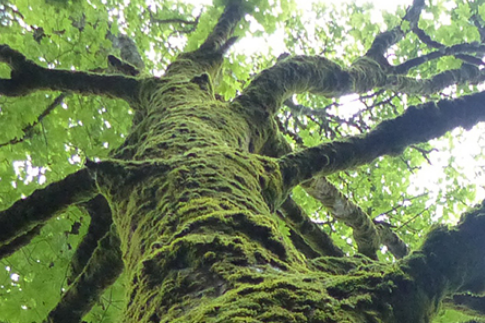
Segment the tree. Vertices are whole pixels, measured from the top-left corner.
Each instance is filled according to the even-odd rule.
[[[451,16],[453,23],[439,28],[420,16],[425,12],[441,17],[445,9],[441,3],[426,7],[424,1],[417,0],[399,15],[386,15],[387,30],[380,32],[353,3],[342,9],[351,12],[348,28],[336,26],[338,19],[324,27],[313,25],[327,45],[322,55],[315,55],[320,43],[305,48],[313,55],[283,54],[270,64],[267,58],[252,58],[262,69],[250,78],[243,55],[225,62],[224,57],[232,45],[249,30],[250,15],[271,33],[278,20],[284,21],[293,44],[312,38],[287,1],[279,1],[280,14],[274,16],[270,2],[232,0],[214,4],[198,17],[190,20],[192,6],[167,2],[150,8],[140,4],[121,5],[110,2],[68,3],[53,2],[42,8],[23,1],[1,6],[2,42],[0,49],[3,130],[1,189],[5,210],[0,213],[0,255],[4,257],[0,295],[2,299],[0,319],[10,321],[80,322],[110,285],[127,295],[120,319],[96,317],[113,313],[98,309],[91,313],[91,321],[159,322],[428,322],[436,315],[442,302],[464,321],[483,312],[481,293],[485,290],[484,203],[464,214],[458,225],[434,227],[418,248],[414,230],[422,230],[434,208],[418,212],[427,199],[416,197],[414,214],[372,218],[373,209],[400,205],[390,199],[404,192],[410,176],[399,171],[404,160],[410,168],[426,159],[431,147],[427,142],[459,127],[469,129],[485,118],[484,95],[475,85],[483,79],[484,5],[477,2],[458,3]],[[332,114],[339,101],[332,100],[354,92],[371,105],[348,120]],[[323,226],[309,217],[315,206],[325,205],[335,220]],[[343,34],[353,35],[356,55],[336,56]],[[330,235],[332,230],[348,238],[351,227],[357,254]],[[334,17],[335,12],[316,6],[316,19]],[[395,227],[418,217],[426,218],[397,233]],[[341,182],[349,185],[358,204],[342,192]],[[172,44],[189,34],[184,52]],[[157,78],[143,68],[164,68],[163,76]],[[454,85],[449,98],[439,100],[439,91]],[[111,9],[101,13],[96,7],[104,5]],[[309,108],[326,102],[327,109]],[[470,193],[454,197],[469,201]],[[143,59],[150,54],[158,64]],[[382,254],[382,244],[393,254]],[[108,56],[109,68],[100,68]],[[367,47],[359,53],[360,41]],[[316,200],[302,199],[307,193]],[[410,254],[405,241],[414,249]],[[219,14],[216,25],[210,23]]]

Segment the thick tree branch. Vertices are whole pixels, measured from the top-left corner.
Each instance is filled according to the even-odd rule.
[[[86,266],[89,260],[92,256],[97,247],[98,243],[109,230],[113,222],[110,207],[106,200],[102,195],[99,195],[85,203],[81,204],[79,207],[85,210],[85,212],[89,214],[91,220],[88,231],[77,248],[70,262],[70,266],[67,280],[69,285],[78,277]]]
[[[194,77],[201,78],[200,74],[206,74],[205,78],[207,79],[207,83],[211,84],[210,80],[215,79],[218,75],[223,62],[223,56],[228,49],[234,44],[237,39],[236,37],[231,37],[237,25],[244,15],[243,8],[243,0],[231,0],[218,20],[217,24],[201,46],[197,50],[181,54],[166,70],[165,77],[169,77],[181,73],[187,73],[188,68]]]
[[[352,228],[355,241],[359,252],[373,259],[377,259],[377,251],[382,243],[386,245],[393,255],[397,258],[401,258],[408,253],[405,243],[389,228],[384,225],[378,225],[358,206],[351,202],[333,185],[329,181],[322,177],[303,182],[302,186],[308,194],[321,202],[323,206],[329,210],[333,217],[341,221],[346,225]],[[322,237],[318,235],[324,234],[318,226],[314,223],[309,218],[293,200],[287,199],[281,206],[283,213],[287,214],[286,223],[297,232],[303,234],[309,244],[315,249],[315,245],[318,245],[317,241],[323,242],[325,249],[334,244],[327,242],[328,236]],[[292,148],[284,138],[275,135],[269,139],[260,153],[273,157],[280,157],[291,152]]]
[[[459,84],[477,83],[485,78],[485,72],[473,66],[466,64],[459,69],[447,71],[436,75],[432,78],[419,80],[401,75],[395,75],[382,68],[379,63],[368,57],[364,56],[356,60],[349,69],[345,69],[329,60],[322,57],[310,56],[295,56],[280,60],[272,67],[261,72],[250,84],[241,95],[235,98],[233,105],[240,105],[246,109],[259,109],[271,115],[275,114],[284,102],[293,94],[307,92],[328,97],[338,97],[352,93],[365,93],[375,88],[380,88],[402,93],[415,94],[432,94],[454,84]]]
[[[447,295],[468,292],[475,294],[482,293],[485,289],[485,246],[485,239],[483,233],[485,229],[485,200],[480,206],[463,216],[460,224],[452,228],[440,227],[431,232],[424,243],[423,248],[404,261],[404,268],[409,268],[404,270],[410,272],[412,277],[422,284],[430,287],[426,288],[444,289]]]
[[[220,53],[222,56],[236,40],[236,38],[231,37],[237,25],[244,15],[243,1],[239,0],[232,0],[225,8],[225,9],[214,28],[203,44],[200,46],[199,51],[209,51],[215,53]]]
[[[311,221],[309,217],[301,207],[292,199],[288,198],[281,206],[281,209],[285,216],[284,220],[298,235],[298,236],[302,241],[295,241],[295,244],[301,243],[308,247],[313,253],[319,256],[330,256],[343,257],[344,255],[343,251],[336,246],[331,238],[315,223]],[[307,258],[315,258],[310,255],[306,254]],[[292,236],[292,239],[296,238]]]
[[[63,296],[59,303],[49,314],[44,323],[63,323],[80,322],[82,317],[89,312],[92,307],[102,294],[105,289],[114,283],[121,273],[123,269],[123,264],[119,238],[113,225],[111,230],[107,232],[97,245],[96,249],[86,266],[82,272]]]
[[[368,163],[382,155],[398,155],[408,146],[416,143],[425,142],[440,136],[457,127],[469,129],[479,122],[485,120],[484,91],[471,95],[462,97],[454,100],[445,100],[409,107],[404,114],[394,119],[384,121],[365,136],[351,137],[343,141],[336,141],[303,150],[303,151],[287,155],[280,159],[281,170],[283,174],[285,189],[290,189],[296,185],[315,176],[322,176]]]
[[[17,251],[21,248],[29,244],[33,238],[40,234],[43,224],[39,224],[29,231],[15,238],[6,244],[0,245],[0,259],[6,258]]]
[[[382,32],[376,36],[371,46],[365,55],[366,56],[373,59],[381,65],[381,68],[389,67],[389,64],[387,60],[384,55],[390,47],[400,41],[403,37],[405,33],[402,30],[400,26],[398,26],[389,31]],[[417,25],[420,17],[421,13],[425,6],[424,0],[414,0],[412,5],[407,9],[406,14],[403,18],[403,21],[407,21],[412,26]]]
[[[11,248],[15,245],[23,246],[23,244],[17,242],[24,236],[33,237],[32,233],[39,234],[36,228],[50,218],[70,205],[85,201],[93,197],[96,192],[94,181],[89,173],[87,169],[82,169],[60,181],[50,184],[46,187],[35,191],[29,197],[17,201],[9,208],[0,212],[0,248]]]
[[[302,184],[306,192],[319,201],[329,210],[334,217],[353,229],[353,233],[355,241],[358,247],[359,252],[373,259],[377,259],[376,253],[379,248],[381,243],[378,230],[370,218],[361,208],[354,204],[349,202],[345,196],[325,178],[321,177],[313,179]]]
[[[457,293],[471,293],[476,294],[485,292],[485,237],[483,233],[485,229],[485,204],[481,204],[478,208],[464,215],[460,224],[452,228],[444,227],[438,227],[429,234],[421,250],[415,252],[398,263],[401,273],[394,271],[386,276],[393,284],[386,298],[386,304],[390,304],[394,317],[399,317],[399,322],[429,322],[433,313],[438,310],[442,299]]]
[[[117,75],[106,75],[84,72],[61,70],[53,70],[41,67],[18,52],[5,45],[0,45],[0,62],[8,64],[11,69],[11,79],[0,79],[0,94],[8,96],[23,96],[38,90],[47,90],[71,92],[83,94],[105,95],[111,97],[123,99],[131,103],[137,103],[140,84],[138,80],[134,78]]]

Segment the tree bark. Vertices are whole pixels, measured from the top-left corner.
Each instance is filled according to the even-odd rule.
[[[5,46],[0,47],[0,59],[12,67],[12,80],[0,80],[0,94],[23,95],[38,89],[71,91],[86,94],[99,94],[126,99],[137,112],[133,127],[124,144],[112,152],[111,159],[100,163],[88,162],[83,170],[32,195],[0,213],[0,246],[17,246],[37,233],[39,225],[69,204],[85,202],[102,194],[100,212],[105,216],[111,212],[113,223],[106,221],[96,234],[97,247],[89,241],[90,258],[79,253],[73,268],[75,280],[58,305],[48,316],[47,322],[63,322],[69,312],[76,321],[88,310],[103,288],[111,284],[124,267],[126,277],[127,305],[120,322],[130,323],[169,322],[387,322],[392,323],[429,322],[443,298],[459,292],[479,293],[485,291],[484,205],[467,214],[455,229],[439,228],[431,233],[422,249],[394,264],[381,264],[361,255],[349,259],[320,232],[296,241],[291,230],[302,232],[312,227],[287,197],[293,187],[313,178],[367,163],[384,154],[398,154],[408,145],[429,140],[459,126],[467,128],[485,118],[483,92],[454,101],[442,101],[409,108],[401,117],[384,122],[368,135],[322,145],[282,156],[261,156],[277,150],[278,129],[273,118],[283,101],[295,93],[308,91],[324,95],[338,95],[353,92],[363,92],[389,82],[388,75],[377,57],[381,51],[377,49],[347,70],[321,57],[288,57],[257,76],[248,88],[232,102],[216,101],[212,81],[218,77],[225,51],[235,40],[231,36],[243,14],[243,1],[230,1],[214,30],[198,50],[183,54],[168,67],[164,77],[139,79],[122,76],[105,76],[89,73],[42,69]],[[48,196],[57,200],[38,214],[31,207]],[[374,227],[366,217],[361,225],[374,232]],[[370,241],[369,253],[375,252],[378,242]],[[276,213],[282,206],[287,216]],[[386,46],[399,38],[395,34]],[[318,248],[319,238],[326,246]],[[21,213],[23,222],[15,219]]]

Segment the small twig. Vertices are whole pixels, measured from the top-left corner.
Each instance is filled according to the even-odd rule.
[[[425,209],[418,213],[410,219],[397,228],[396,230],[400,230],[402,229],[412,222],[420,216],[426,211],[429,209],[427,208],[425,208]]]
[[[149,7],[148,10],[150,17],[150,22],[152,23],[163,24],[179,24],[192,26],[193,27],[183,30],[175,30],[169,37],[175,33],[187,34],[193,32],[197,28],[202,12],[192,21],[179,18],[159,19],[154,17],[154,16],[152,12]]]
[[[4,147],[8,145],[18,144],[19,143],[23,142],[29,137],[30,137],[31,132],[36,125],[37,125],[47,116],[59,105],[61,104],[64,99],[65,98],[71,94],[67,92],[61,94],[42,112],[33,123],[23,128],[22,130],[25,134],[20,138],[15,138],[7,142],[3,143],[0,144],[0,147]]]
[[[439,150],[435,148],[433,148],[429,150],[424,149],[420,148],[419,147],[415,145],[411,145],[410,148],[414,149],[421,153],[422,155],[427,161],[429,165],[433,165],[432,164],[428,156],[428,154],[429,154],[434,151],[438,152]]]
[[[402,205],[398,205],[385,212],[380,213],[376,218],[381,216],[384,215],[389,215],[390,212],[396,211],[401,208],[406,206],[401,204]],[[403,198],[402,203],[409,202],[424,196],[427,196],[428,194],[426,191],[425,193],[419,194],[419,195],[408,198]],[[374,221],[376,221],[375,218]]]

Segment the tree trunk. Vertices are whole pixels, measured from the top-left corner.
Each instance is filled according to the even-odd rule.
[[[89,161],[83,170],[19,202],[0,214],[0,248],[22,245],[38,232],[42,221],[69,204],[89,201],[86,208],[94,220],[101,214],[103,226],[96,231],[98,253],[73,265],[73,275],[77,277],[59,305],[49,316],[48,322],[66,322],[85,313],[99,294],[85,288],[101,289],[112,283],[122,267],[117,247],[119,243],[127,281],[127,305],[121,320],[126,323],[181,322],[394,322],[399,323],[428,322],[437,311],[443,298],[458,292],[482,292],[485,288],[485,242],[481,233],[485,225],[483,206],[468,214],[456,229],[436,229],[428,238],[421,250],[394,264],[382,264],[364,256],[345,258],[323,233],[304,235],[313,228],[288,197],[292,188],[313,178],[368,162],[383,154],[396,154],[409,144],[430,140],[457,126],[469,127],[485,117],[482,94],[471,95],[460,101],[443,101],[410,108],[401,117],[383,123],[368,135],[323,145],[292,154],[288,144],[282,140],[273,117],[280,105],[294,93],[307,91],[327,95],[363,91],[389,83],[388,75],[370,55],[380,55],[374,51],[347,70],[321,57],[296,57],[281,60],[272,68],[261,73],[244,92],[231,103],[216,99],[213,88],[223,61],[223,54],[234,41],[231,35],[243,13],[241,1],[232,1],[205,43],[196,51],[183,54],[169,66],[163,78],[137,78],[43,69],[6,46],[0,46],[0,59],[12,68],[12,79],[0,81],[0,93],[23,95],[38,89],[67,90],[87,94],[101,94],[126,99],[136,112],[132,129],[124,144],[113,152],[110,159],[99,163]],[[354,212],[362,220],[346,219],[349,226],[365,228],[372,238],[360,237],[364,252],[372,257],[380,243],[377,230],[361,209]],[[56,195],[69,195],[36,214],[31,206]],[[306,187],[318,197],[317,188],[331,190],[325,182],[306,182]],[[80,294],[91,300],[84,305],[77,301]],[[112,215],[114,229],[110,231],[111,222],[106,200]],[[22,213],[22,222],[13,220]],[[391,80],[403,80],[391,74]],[[404,86],[402,81],[392,86]]]

